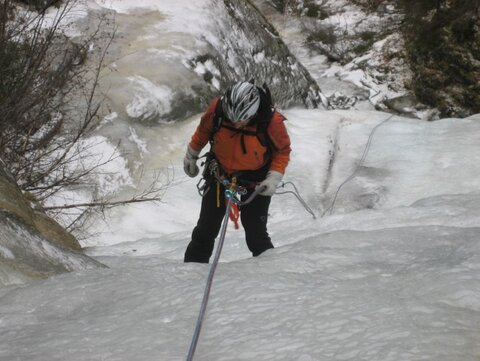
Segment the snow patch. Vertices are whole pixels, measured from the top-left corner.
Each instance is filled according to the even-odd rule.
[[[168,86],[155,84],[151,81],[141,76],[134,76],[127,78],[132,84],[136,91],[134,98],[126,107],[127,114],[132,118],[144,121],[149,121],[159,119],[170,112],[172,108],[171,104],[173,97],[173,92]]]
[[[7,248],[3,246],[0,245],[0,256],[1,256],[8,259],[15,259],[15,255]]]

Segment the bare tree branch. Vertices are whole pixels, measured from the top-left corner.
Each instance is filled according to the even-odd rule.
[[[110,24],[106,14],[99,19],[96,28],[87,36],[74,42],[62,33],[64,20],[78,0],[37,0],[21,0],[35,7],[19,11],[18,0],[3,0],[0,7],[0,156],[22,190],[31,194],[38,207],[62,222],[70,231],[81,231],[88,217],[95,213],[104,216],[105,210],[122,205],[146,202],[160,202],[171,181],[165,183],[159,182],[159,174],[142,190],[127,199],[119,199],[113,194],[103,195],[93,179],[105,173],[106,165],[119,157],[118,144],[111,154],[95,154],[95,145],[85,140],[98,123],[106,95],[99,95],[101,75],[105,67],[107,52],[115,37],[116,31],[115,23]],[[75,189],[87,190],[91,195],[91,201],[67,202],[62,205],[43,206],[45,202],[52,204],[53,200]],[[61,4],[53,18],[46,19],[48,5]],[[91,44],[99,44],[94,52],[90,50]]]

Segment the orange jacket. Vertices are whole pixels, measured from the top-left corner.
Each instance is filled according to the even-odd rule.
[[[217,160],[225,171],[230,174],[240,171],[251,170],[256,170],[263,167],[269,159],[266,159],[267,147],[261,144],[257,136],[253,135],[246,135],[224,127],[221,127],[213,136],[213,151]],[[270,169],[284,174],[290,158],[290,140],[284,122],[285,118],[279,113],[275,111],[267,129],[268,134],[276,149],[272,152]],[[208,142],[214,127],[213,123],[215,110],[219,100],[217,97],[211,104],[205,114],[201,117],[201,121],[191,139],[190,146],[193,150],[201,151]],[[256,131],[256,125],[245,127],[245,130]],[[242,135],[245,146],[246,152],[245,154],[242,148]]]

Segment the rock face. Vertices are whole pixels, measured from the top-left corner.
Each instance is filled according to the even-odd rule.
[[[152,3],[150,8],[125,8],[118,2],[105,2],[104,7],[90,8],[88,15],[76,24],[86,34],[96,28],[94,22],[97,15],[102,13],[115,17],[116,36],[109,48],[106,61],[111,64],[101,77],[101,87],[108,93],[109,109],[121,119],[151,125],[179,120],[205,110],[211,100],[235,80],[247,80],[254,78],[260,86],[265,81],[269,86],[278,107],[295,106],[322,107],[322,95],[318,86],[307,71],[290,52],[276,31],[251,2],[244,0],[235,1],[225,0],[179,0],[174,2],[164,2]]]
[[[289,1],[273,0],[252,0],[259,4],[267,4],[277,11],[299,19],[304,35],[304,42],[310,47],[312,52],[326,56],[330,64],[341,64],[329,78],[354,82],[358,87],[371,90],[369,99],[376,109],[385,110],[393,108],[387,103],[400,96],[415,96],[415,102],[428,107],[430,111],[400,112],[407,115],[430,120],[439,117],[463,117],[480,112],[480,2],[460,0],[420,0],[416,1],[404,0],[399,1],[385,0],[293,0]],[[331,84],[338,86],[339,82],[333,82],[329,79],[316,77],[311,66],[301,58],[330,101]],[[340,101],[340,108],[346,108],[356,102]],[[338,96],[328,103],[333,108],[338,108]],[[357,73],[354,79],[348,79],[343,70],[347,70],[347,74]],[[345,88],[347,97],[352,95]]]
[[[56,222],[43,213],[33,210],[11,177],[0,163],[0,285],[18,283],[37,278],[44,278],[56,274],[88,268],[103,267],[100,263],[81,253],[81,248],[77,240]]]
[[[285,44],[276,30],[257,9],[250,1],[241,1],[223,0],[224,7],[219,6],[220,15],[225,14],[226,21],[218,22],[219,38],[224,40],[221,48],[216,48],[213,53],[221,74],[225,74],[219,87],[223,88],[236,79],[246,79],[251,77],[261,82],[267,82],[271,88],[276,104],[283,108],[296,105],[311,107],[322,107],[320,91],[316,83],[302,64],[298,62]],[[237,35],[231,37],[232,32]]]
[[[307,0],[280,1],[268,0],[252,0],[279,30],[290,49],[306,67],[321,88],[323,93],[328,99],[328,107],[334,109],[373,109],[387,99],[406,94],[405,82],[412,78],[406,59],[403,38],[400,33],[403,15],[394,1],[342,0],[325,0],[321,1]]]
[[[81,250],[81,247],[75,237],[62,228],[58,223],[43,213],[38,211],[33,210],[28,201],[17,186],[14,180],[4,168],[0,164],[0,211],[6,213],[11,214],[28,226],[37,229],[41,236],[62,247],[74,250]]]

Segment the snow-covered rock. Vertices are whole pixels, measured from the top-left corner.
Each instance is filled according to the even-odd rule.
[[[30,206],[30,202],[24,197],[11,176],[0,165],[0,285],[5,285],[24,282],[31,279],[42,278],[61,273],[88,268],[103,267],[100,263],[80,252],[81,248],[77,240],[56,222],[42,212],[35,210]]]

